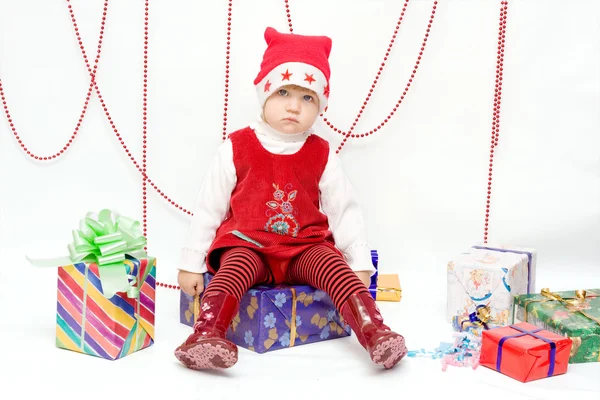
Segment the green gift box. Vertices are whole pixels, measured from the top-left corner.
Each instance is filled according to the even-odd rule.
[[[552,293],[547,289],[543,289],[540,294],[527,294],[515,296],[514,304],[515,310],[513,314],[516,320],[530,323],[546,330],[571,338],[573,343],[570,355],[569,363],[600,362],[600,289],[575,290]]]

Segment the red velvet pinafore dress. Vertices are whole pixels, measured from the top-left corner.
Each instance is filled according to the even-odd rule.
[[[276,283],[284,282],[289,261],[310,247],[316,244],[325,244],[341,254],[336,248],[327,218],[319,209],[319,181],[327,163],[329,152],[329,144],[323,139],[313,134],[308,137],[300,150],[293,154],[287,155],[272,154],[264,148],[251,128],[247,127],[231,134],[233,158],[237,176],[237,184],[231,196],[230,209],[217,231],[216,236],[207,254],[207,267],[213,275],[218,270],[220,255],[223,250],[232,247],[246,247],[259,253],[272,273]]]

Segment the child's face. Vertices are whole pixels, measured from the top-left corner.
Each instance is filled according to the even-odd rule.
[[[265,103],[263,112],[264,120],[274,129],[282,133],[293,134],[304,132],[313,126],[319,111],[319,102],[318,97],[315,92],[295,85],[289,85],[282,87],[268,98]]]

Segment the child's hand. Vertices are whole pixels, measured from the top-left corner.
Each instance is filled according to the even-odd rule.
[[[194,296],[198,295],[203,292],[204,288],[204,281],[203,274],[198,273],[194,273],[182,270],[180,270],[178,274],[178,283],[182,291],[190,296]]]

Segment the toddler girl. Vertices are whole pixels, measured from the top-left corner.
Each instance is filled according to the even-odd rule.
[[[363,219],[353,188],[344,173],[338,157],[328,143],[313,132],[312,125],[327,106],[329,94],[331,40],[327,37],[280,33],[268,27],[264,35],[267,45],[259,73],[254,82],[262,112],[254,123],[231,134],[220,146],[200,190],[182,257],[178,278],[181,289],[189,295],[199,295],[204,289],[203,272],[215,274],[202,297],[199,316],[194,325],[194,332],[175,351],[175,357],[191,369],[229,368],[238,361],[237,346],[224,337],[238,309],[239,301],[249,288],[259,284],[306,284],[327,292],[375,364],[391,368],[407,354],[404,338],[386,326],[376,304],[367,289],[370,277],[374,272],[364,230]]]

